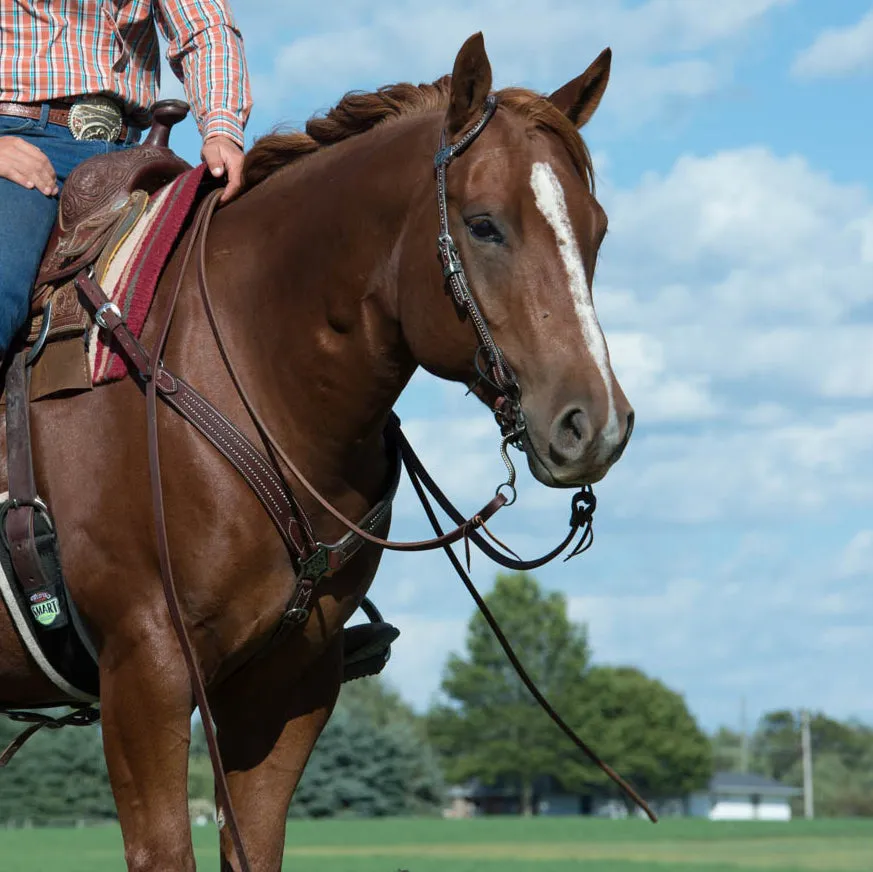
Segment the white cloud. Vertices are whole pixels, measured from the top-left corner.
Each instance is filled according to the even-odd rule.
[[[844,76],[873,71],[873,8],[856,23],[847,27],[829,28],[820,33],[813,43],[797,55],[792,66],[792,73],[798,77],[809,78],[832,77]]]
[[[641,333],[617,332],[609,336],[610,355],[615,372],[626,394],[634,397],[635,415],[649,422],[659,422],[707,419],[719,414],[718,404],[710,393],[708,376],[694,375],[678,378],[668,373],[665,350],[661,341],[653,336]]]
[[[822,261],[835,268],[846,259],[858,263],[863,243],[860,221],[869,221],[873,215],[868,193],[861,187],[834,184],[825,174],[813,170],[801,156],[779,157],[763,146],[724,151],[707,157],[681,156],[667,175],[647,174],[635,189],[609,192],[603,198],[610,216],[611,236],[602,261],[611,265],[631,248],[648,273],[661,272],[675,290],[676,269],[697,283],[701,266],[724,281],[734,277],[747,292],[749,272],[754,270],[754,280],[763,280],[753,296],[756,310],[774,292],[781,308],[808,306],[808,300],[795,294],[800,290],[823,291],[819,279],[827,277],[812,274],[812,288],[798,287],[804,275],[791,276],[790,270],[799,263],[804,271]],[[720,290],[727,303],[737,291],[729,286]],[[778,278],[783,286],[768,288]],[[784,288],[785,273],[793,281]],[[840,272],[834,277],[839,290]],[[780,275],[767,274],[778,267]]]
[[[730,408],[729,393],[740,402],[737,412],[745,412],[749,401],[785,407],[785,390],[806,398],[847,399],[873,396],[873,367],[869,365],[873,326],[865,317],[873,303],[873,231],[873,202],[863,186],[837,184],[797,156],[779,157],[763,147],[755,147],[717,153],[709,157],[682,156],[667,174],[648,174],[634,189],[607,188],[601,195],[610,216],[610,231],[598,269],[597,288],[598,310],[613,347],[614,367],[631,385],[627,392],[632,402],[650,409],[661,405],[657,394],[671,384],[682,384],[685,397],[692,388],[699,417]],[[634,389],[643,391],[643,400],[637,400]]]
[[[615,50],[614,81],[602,110],[625,124],[643,124],[662,111],[716,91],[732,79],[732,60],[722,51],[717,60],[691,55],[729,44],[775,8],[792,0],[736,0],[717,9],[686,0],[654,0],[640,5],[610,4],[572,0],[516,0],[509,7],[497,0],[450,0],[437,6],[412,0],[399,4],[363,4],[355,0],[312,10],[301,20],[272,3],[248,2],[236,14],[250,44],[257,75],[256,102],[291,106],[294,117],[331,104],[347,89],[373,87],[395,81],[428,81],[450,71],[457,50],[470,34],[483,30],[498,85],[523,84],[548,91],[577,75],[608,44]],[[272,58],[270,76],[264,75],[262,58]],[[306,95],[306,108],[298,95]]]
[[[853,537],[847,546],[839,562],[839,572],[843,577],[864,576],[873,576],[873,530],[861,530]]]
[[[752,715],[784,705],[821,707],[838,718],[872,711],[862,689],[867,678],[863,665],[873,654],[873,637],[870,632],[873,609],[864,589],[834,590],[835,576],[826,567],[834,562],[825,549],[814,563],[806,565],[777,549],[773,552],[750,551],[743,556],[741,544],[730,566],[715,564],[706,575],[665,577],[655,571],[642,580],[642,592],[615,594],[603,583],[595,593],[569,599],[572,619],[589,623],[589,633],[596,661],[612,663],[637,663],[675,687],[693,688],[692,700],[710,722],[734,723],[740,696],[747,697]]]
[[[741,517],[746,520],[765,518],[784,520],[818,514],[836,502],[859,506],[873,503],[873,412],[844,413],[818,422],[796,422],[761,428],[733,428],[722,426],[697,432],[642,435],[612,472],[600,491],[609,493],[612,510],[624,517],[698,524]]]

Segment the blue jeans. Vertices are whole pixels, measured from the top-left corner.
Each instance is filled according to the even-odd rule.
[[[27,318],[30,298],[43,253],[55,222],[58,208],[58,197],[49,197],[35,189],[29,189],[0,177],[0,358],[6,353],[14,337]],[[88,158],[129,147],[139,140],[139,130],[130,129],[124,144],[101,141],[77,141],[65,126],[47,123],[48,104],[43,104],[42,116],[39,120],[0,115],[0,136],[19,136],[40,149],[48,158],[55,170],[59,189],[77,165]]]

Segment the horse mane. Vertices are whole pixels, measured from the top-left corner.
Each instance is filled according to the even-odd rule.
[[[448,75],[434,82],[417,85],[402,83],[383,87],[373,92],[349,92],[324,115],[312,117],[306,124],[304,131],[274,131],[259,138],[246,155],[244,167],[244,191],[253,187],[283,168],[299,159],[396,119],[448,108],[452,78]],[[557,135],[567,150],[579,174],[594,192],[594,171],[589,151],[574,125],[546,97],[531,90],[512,87],[495,92],[498,103],[531,122],[537,127]]]

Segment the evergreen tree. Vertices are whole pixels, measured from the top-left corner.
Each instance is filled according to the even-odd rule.
[[[435,756],[428,746],[422,743],[420,733],[409,723],[375,724],[368,716],[354,712],[347,707],[337,709],[319,739],[295,794],[290,813],[294,816],[321,817],[351,815],[364,817],[377,816],[421,815],[435,812],[441,805],[443,794],[442,778]]]
[[[0,821],[11,823],[70,823],[82,820],[90,821],[115,818],[116,813],[107,774],[99,730],[94,727],[68,727],[60,730],[44,729],[27,742],[5,769],[0,770]],[[0,728],[0,742],[3,746],[21,730],[21,724],[4,722]]]
[[[337,710],[347,710],[357,718],[364,717],[377,727],[383,727],[393,724],[403,723],[424,734],[423,720],[401,696],[401,695],[379,675],[342,684]]]
[[[295,816],[325,817],[339,815],[376,816],[432,813],[440,807],[443,794],[443,779],[434,754],[427,742],[421,720],[397,692],[377,676],[343,684],[335,712],[318,741],[296,792],[290,813]],[[214,782],[202,724],[196,719],[193,725],[189,766],[189,798],[201,800],[213,800]]]

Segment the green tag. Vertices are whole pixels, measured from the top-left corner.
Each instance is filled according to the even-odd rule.
[[[50,627],[60,615],[60,605],[57,598],[49,594],[44,592],[31,596],[31,611],[37,621],[42,625],[46,627]]]

